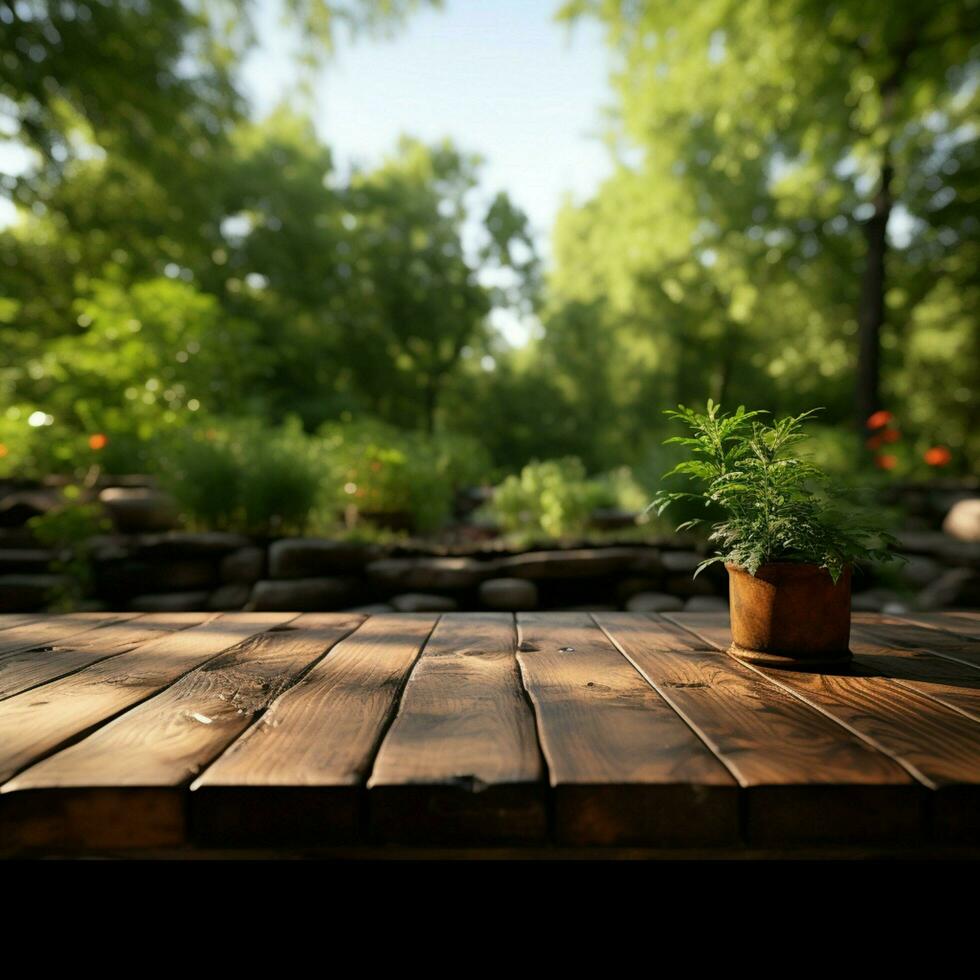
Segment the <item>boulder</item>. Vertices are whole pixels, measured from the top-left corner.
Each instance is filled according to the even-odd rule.
[[[479,588],[479,598],[482,605],[489,609],[511,611],[532,610],[537,608],[539,599],[538,589],[534,582],[518,578],[494,578],[483,582]]]
[[[257,611],[331,611],[346,608],[357,591],[357,581],[346,577],[319,577],[276,580],[259,580],[253,587],[248,608]]]
[[[938,578],[944,570],[944,566],[933,558],[923,555],[910,554],[898,556],[906,560],[895,567],[904,582],[913,587],[920,588],[927,586]]]
[[[693,596],[686,601],[684,605],[684,612],[704,612],[727,611],[729,607],[727,602],[722,598],[718,596]]]
[[[126,488],[120,487],[111,487],[101,491],[98,498],[113,521],[117,529],[124,532],[139,532],[160,531],[170,529],[176,524],[178,515],[176,503],[169,494],[155,489],[143,487]]]
[[[100,568],[98,579],[101,588],[116,594],[152,594],[168,592],[184,592],[210,588],[218,584],[217,568],[213,562],[202,560],[165,560],[161,561],[126,561],[110,566]]]
[[[0,554],[0,574],[32,573],[37,574],[46,574],[52,561],[56,559],[56,552],[46,549],[1,549]]]
[[[662,612],[679,611],[684,608],[684,601],[677,596],[655,591],[639,592],[631,597],[625,602],[625,610],[632,612]]]
[[[932,555],[941,553],[943,549],[949,542],[949,538],[941,531],[926,531],[904,530],[896,533],[895,537],[898,542],[898,550],[907,553]]]
[[[262,577],[265,568],[266,556],[264,549],[256,546],[247,546],[236,549],[222,558],[220,566],[220,576],[222,581],[226,583],[244,583],[251,584],[258,580]]]
[[[396,611],[408,613],[425,612],[452,612],[458,608],[457,602],[453,599],[445,596],[416,593],[407,593],[391,598],[391,605]]]
[[[668,573],[692,576],[704,557],[693,551],[666,551],[661,554],[660,559],[663,567]]]
[[[616,587],[616,594],[619,601],[624,604],[635,595],[642,593],[658,593],[662,584],[662,578],[638,577],[631,577],[619,582]]]
[[[914,608],[925,611],[954,606],[973,606],[980,605],[980,574],[971,568],[954,568],[946,571],[932,583],[919,592],[914,601]]]
[[[42,609],[56,593],[70,586],[70,580],[65,576],[53,574],[0,574],[0,612],[12,612],[31,611]]]
[[[395,611],[393,606],[387,603],[372,603],[358,606],[354,606],[344,610],[346,612],[351,612],[372,615],[391,613]]]
[[[249,601],[251,594],[250,585],[245,583],[232,583],[223,585],[211,593],[207,601],[208,610],[225,611],[242,610]]]
[[[900,602],[900,598],[894,591],[884,588],[873,588],[853,595],[852,594],[851,607],[853,611],[872,612],[881,612],[889,604]]]
[[[367,567],[367,574],[372,582],[382,588],[394,591],[421,591],[455,590],[472,588],[493,572],[493,564],[466,557],[419,557],[384,559],[372,562]]]
[[[317,576],[330,576],[362,570],[374,555],[375,551],[371,546],[350,542],[311,538],[289,538],[273,542],[269,548],[269,576],[273,579],[299,579]]]
[[[237,534],[222,532],[196,532],[172,531],[168,533],[143,535],[137,540],[135,551],[141,557],[156,559],[165,558],[205,558],[217,560],[230,552],[247,546],[251,543],[248,537]]]
[[[975,497],[961,500],[952,505],[943,522],[943,531],[948,535],[958,540],[975,543],[980,542],[980,498]]]
[[[667,575],[665,583],[665,591],[671,594],[685,597],[698,596],[716,596],[719,590],[716,584],[704,573],[695,578],[690,574],[683,574],[679,573]]]
[[[634,549],[634,558],[629,568],[632,572],[639,576],[661,579],[665,571],[665,567],[662,557],[662,552],[655,548],[644,547]]]
[[[28,490],[8,494],[0,500],[0,527],[10,528],[23,526],[30,518],[48,513],[61,505],[63,499],[57,490]]]
[[[535,580],[564,579],[603,577],[632,567],[637,559],[637,549],[621,547],[615,548],[578,549],[529,552],[501,559],[497,562],[495,571],[503,577],[514,577]]]
[[[206,608],[211,593],[201,590],[140,595],[130,599],[129,608],[133,610],[148,612],[165,612],[198,611]]]

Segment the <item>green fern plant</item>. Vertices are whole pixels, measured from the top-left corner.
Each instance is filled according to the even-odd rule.
[[[686,498],[722,508],[726,519],[710,525],[709,540],[717,544],[719,553],[701,562],[694,575],[716,562],[729,563],[755,574],[762,565],[777,562],[804,563],[826,568],[836,583],[847,565],[857,561],[885,561],[893,559],[894,538],[854,503],[861,491],[837,485],[807,456],[793,450],[804,437],[803,424],[821,410],[815,409],[766,424],[759,418],[768,413],[740,408],[727,414],[709,398],[705,414],[680,405],[664,414],[687,425],[692,435],[665,440],[688,448],[693,456],[674,467],[665,477],[686,476],[695,484],[692,491],[660,491],[648,507],[660,514],[673,503]],[[709,522],[699,518],[680,524],[678,531]]]

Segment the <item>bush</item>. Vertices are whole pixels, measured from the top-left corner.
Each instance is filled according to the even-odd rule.
[[[205,527],[259,534],[303,532],[324,496],[327,475],[316,440],[304,434],[295,419],[275,430],[255,421],[236,422],[195,431],[180,439],[171,437],[159,456],[161,482],[171,491],[188,521]]]

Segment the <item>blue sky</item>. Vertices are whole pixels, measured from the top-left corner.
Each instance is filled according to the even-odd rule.
[[[323,71],[316,86],[315,119],[320,133],[342,168],[354,163],[373,166],[405,133],[431,142],[449,136],[463,150],[484,157],[483,188],[487,195],[504,188],[530,216],[542,249],[546,250],[553,219],[566,192],[580,199],[591,195],[609,170],[608,154],[600,140],[601,110],[609,99],[607,58],[598,27],[584,22],[571,29],[552,20],[558,0],[446,0],[442,10],[418,10],[392,39],[340,39],[336,55]],[[278,3],[262,3],[256,20],[262,46],[247,62],[243,81],[259,114],[269,110],[288,93],[296,73],[290,35],[277,23]]]

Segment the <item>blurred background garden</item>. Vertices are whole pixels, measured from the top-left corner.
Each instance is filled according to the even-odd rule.
[[[642,513],[676,458],[662,410],[707,399],[785,414],[823,407],[806,449],[843,483],[869,486],[909,559],[900,571],[867,570],[864,609],[980,603],[978,240],[980,5],[976,0],[912,0],[897,6],[859,0],[492,0],[0,0],[0,608],[354,608],[504,608],[588,605],[655,609],[724,602],[723,578],[684,586],[706,542],[673,536],[674,524]]]

